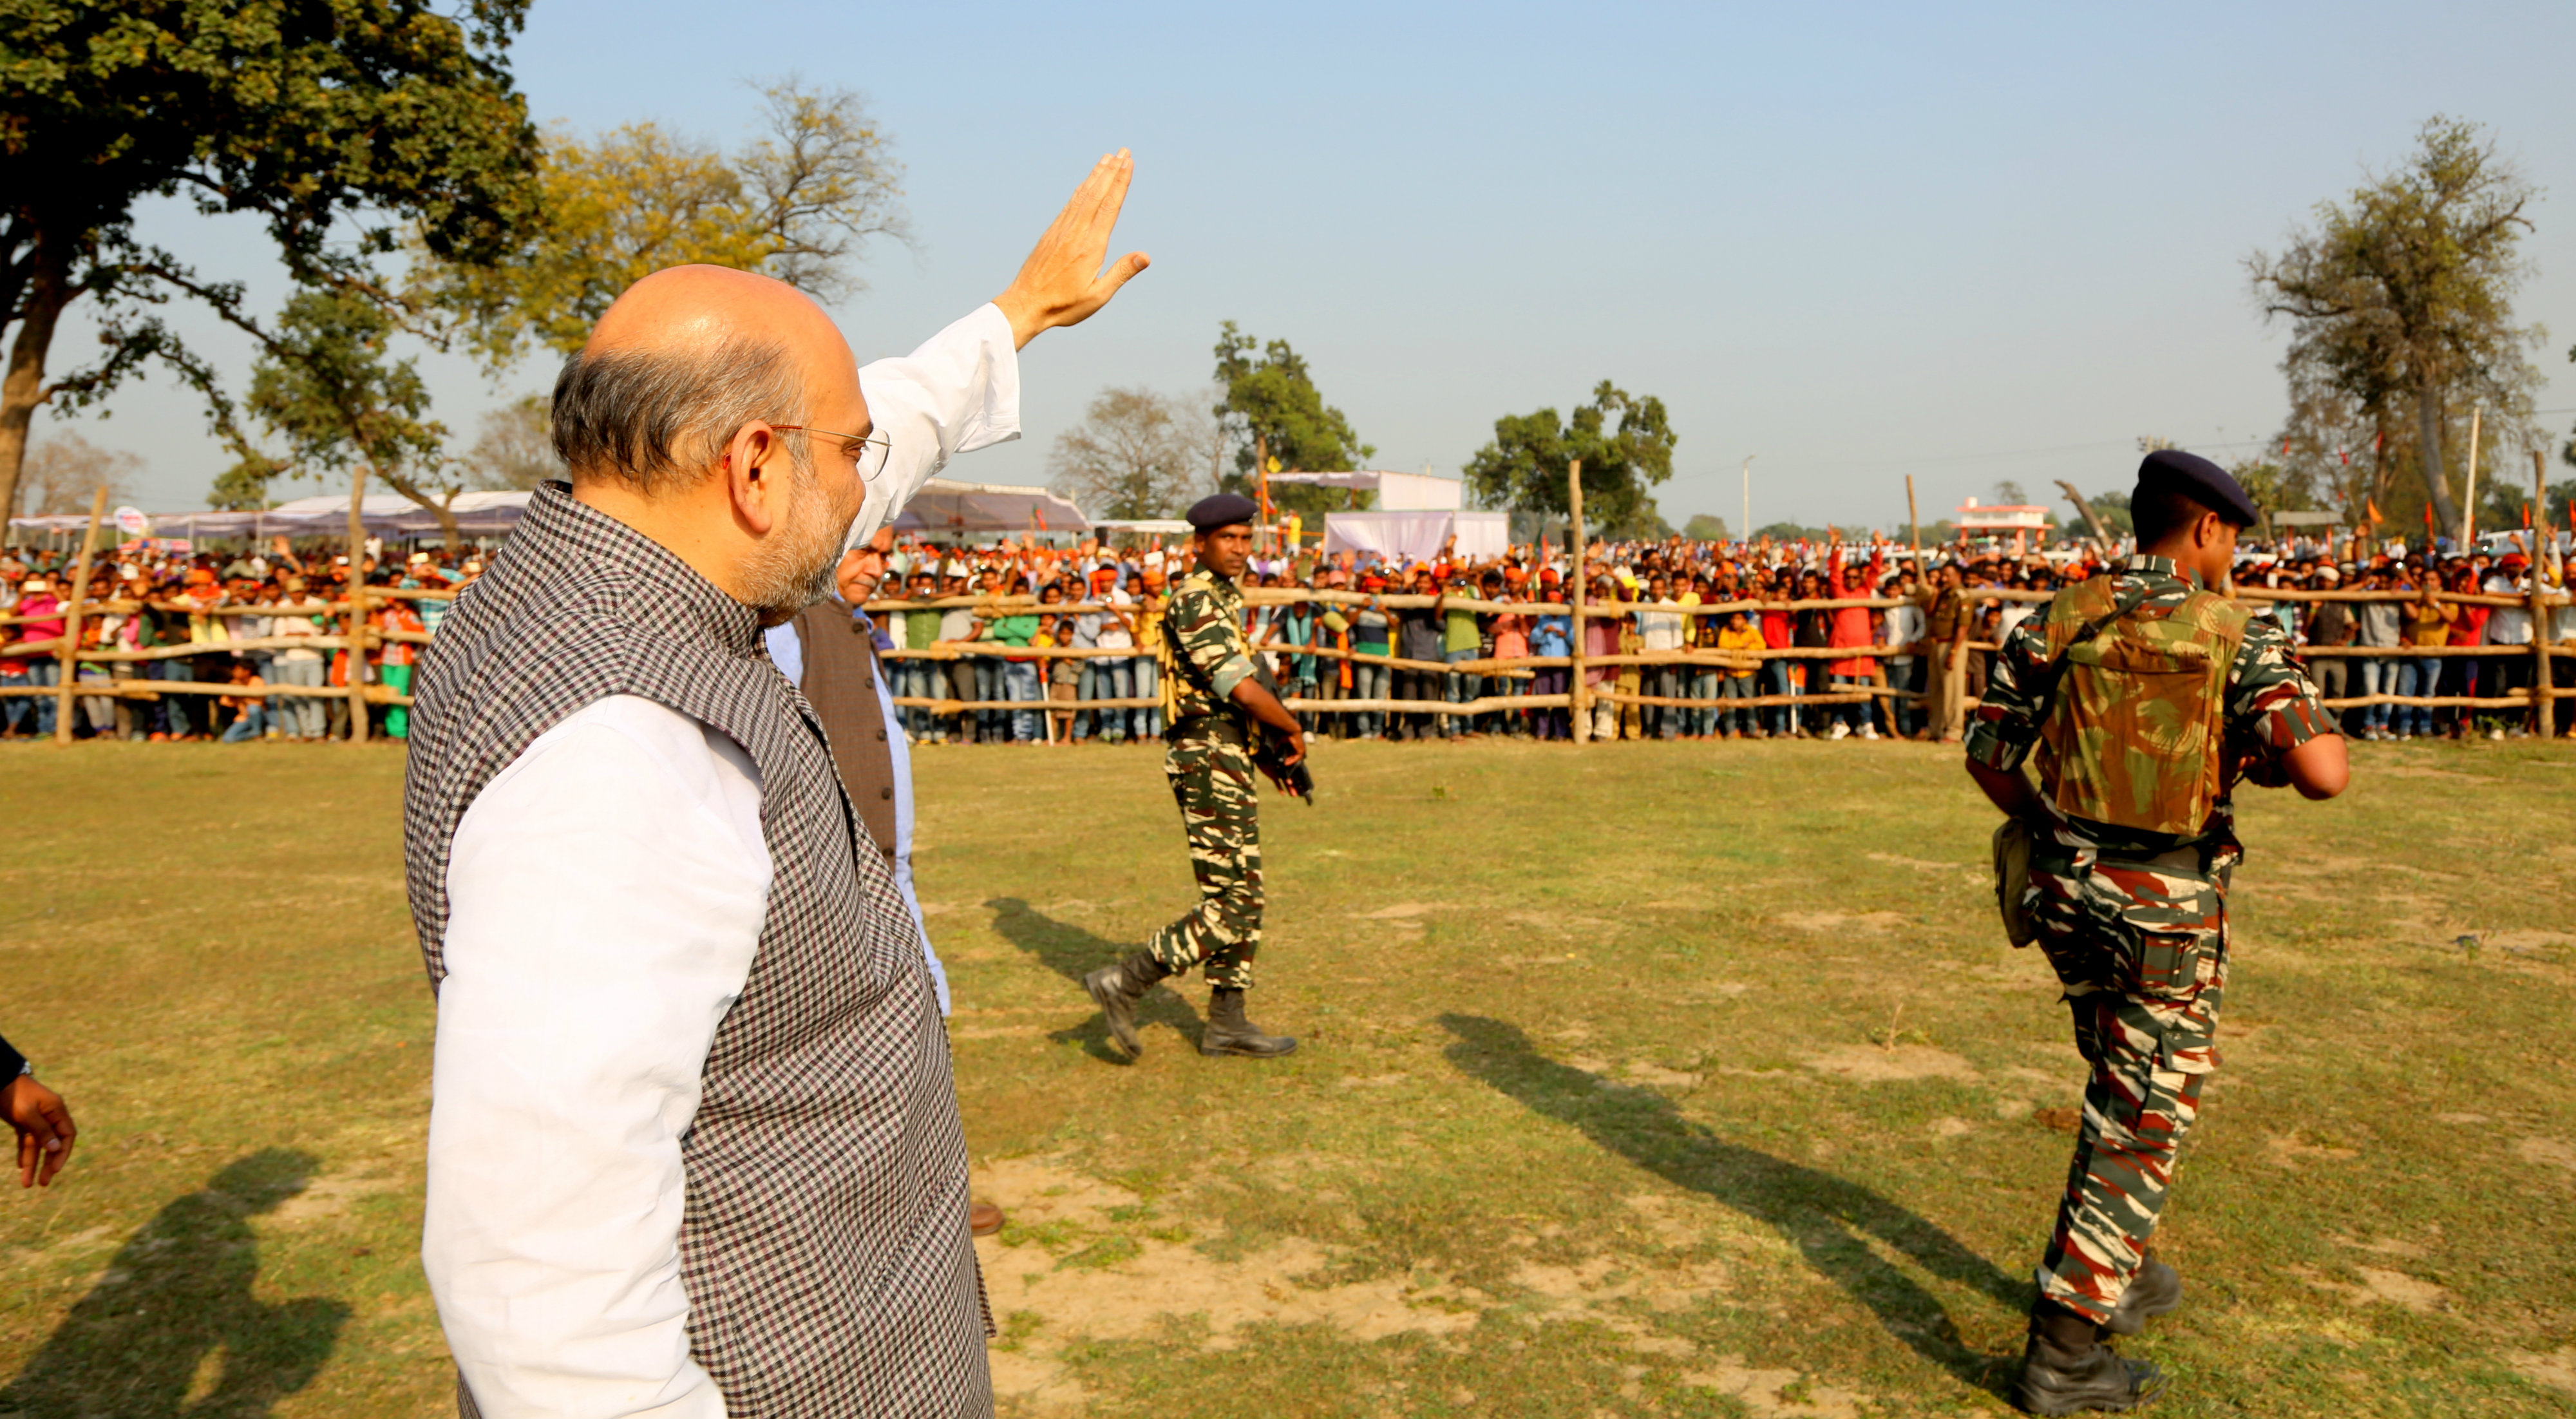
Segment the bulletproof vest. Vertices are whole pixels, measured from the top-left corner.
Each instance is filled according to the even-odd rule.
[[[828,598],[800,612],[794,621],[803,654],[800,688],[823,725],[840,780],[873,845],[891,862],[897,842],[891,752],[877,682],[883,671],[867,628],[840,602]]]
[[[2042,724],[2035,760],[2042,786],[2059,809],[2072,817],[2139,831],[2188,836],[2201,832],[2224,791],[2225,686],[2251,613],[2235,603],[2196,588],[2179,604],[2148,603],[2114,616],[2122,577],[2097,577],[2057,595],[2043,614],[2048,653],[2061,672]]]

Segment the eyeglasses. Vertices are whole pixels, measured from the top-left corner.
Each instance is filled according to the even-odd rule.
[[[843,452],[851,458],[863,482],[873,482],[885,469],[891,453],[890,437],[880,433],[863,436],[804,426],[772,424],[771,429],[780,432],[801,432],[843,440]]]

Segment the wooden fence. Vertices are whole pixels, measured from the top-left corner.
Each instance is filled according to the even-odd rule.
[[[1471,598],[1247,587],[1247,603],[1272,606],[1313,603],[1419,610],[1434,608],[1569,618],[1569,655],[1431,661],[1318,645],[1261,647],[1262,653],[1381,665],[1393,670],[1525,681],[1542,671],[1567,670],[1567,690],[1543,694],[1483,695],[1471,700],[1295,697],[1286,706],[1298,712],[1464,715],[1565,708],[1577,743],[1588,739],[1595,704],[1680,707],[1722,711],[1931,699],[1931,691],[1899,691],[1886,684],[1885,661],[1915,653],[1915,647],[1884,644],[1591,654],[1585,645],[1590,620],[1628,618],[1641,611],[1693,618],[1787,610],[1887,609],[1910,603],[1894,597],[1853,597],[1773,602],[1742,600],[1695,605],[1625,601],[1589,604],[1580,577],[1565,602],[1497,602]],[[77,650],[84,617],[141,610],[133,600],[87,600],[88,568],[104,503],[101,494],[65,608],[42,617],[0,616],[0,626],[63,619],[63,636],[0,646],[0,656],[51,656],[58,665],[59,684],[0,689],[0,695],[56,697],[56,741],[71,741],[73,700],[100,697],[152,701],[171,694],[253,698],[339,699],[348,703],[350,738],[366,737],[368,705],[410,705],[413,697],[351,673],[348,685],[315,687],[120,678],[77,684],[77,665],[126,665],[246,650],[375,648],[388,643],[428,644],[426,633],[379,630],[366,625],[370,605],[390,600],[447,601],[456,592],[357,586],[342,600],[201,607],[181,599],[152,603],[160,609],[224,619],[332,615],[344,620],[343,634],[215,640],[129,651]],[[2382,693],[2329,699],[2332,710],[2378,705],[2532,711],[2546,734],[2555,706],[2549,621],[2569,596],[2544,592],[2535,573],[2528,595],[2235,588],[2234,596],[2248,602],[2446,603],[2528,611],[2534,624],[2530,645],[2303,647],[2305,658],[2529,658],[2532,685],[2508,694],[2471,697]],[[1707,699],[1597,688],[1591,672],[1633,666],[1677,666],[1739,673],[1772,661],[1872,661],[1874,682],[1838,691]],[[885,652],[887,660],[951,661],[978,657],[1026,661],[1151,656],[1151,648],[1031,647],[972,641]],[[941,696],[896,696],[895,703],[943,716],[976,711],[1052,713],[1156,707],[1159,696],[1054,700],[970,700]],[[872,601],[871,613],[967,608],[981,615],[1076,614],[1110,609],[1104,603],[1040,603],[1031,596]],[[2053,592],[1963,589],[1966,605],[2047,601]],[[1942,658],[1998,649],[1996,644],[1963,639],[1931,651]],[[1580,536],[1579,480],[1574,503]]]

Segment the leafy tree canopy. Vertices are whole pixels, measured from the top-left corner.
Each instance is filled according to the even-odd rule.
[[[1568,512],[1568,462],[1581,458],[1587,531],[1613,537],[1661,535],[1665,525],[1648,490],[1671,477],[1674,440],[1663,401],[1653,396],[1633,397],[1606,379],[1595,388],[1593,400],[1562,420],[1553,407],[1496,420],[1494,440],[1478,451],[1464,469],[1469,490],[1483,505],[1542,512]]]
[[[2373,176],[2341,203],[2320,203],[2314,229],[2297,233],[2280,256],[2255,254],[2246,265],[2264,314],[2289,318],[2294,334],[2285,362],[2295,404],[2338,422],[2369,425],[2374,470],[2383,474],[2392,455],[2412,463],[2441,530],[2456,537],[2461,513],[2448,473],[2450,445],[2465,434],[2456,413],[2472,399],[2484,404],[2487,438],[2529,446],[2536,436],[2529,419],[2538,373],[2523,354],[2538,332],[2516,325],[2511,301],[2528,270],[2518,243],[2533,224],[2522,214],[2536,193],[2478,125],[2437,115],[2421,127],[2416,151],[2394,171]],[[2377,503],[2389,491],[2383,478],[2364,494]]]
[[[589,142],[561,128],[545,135],[539,169],[544,218],[499,259],[485,264],[441,263],[428,266],[428,298],[466,321],[477,349],[495,367],[511,364],[534,344],[566,355],[578,350],[607,305],[631,283],[661,268],[691,262],[767,272],[829,302],[865,288],[850,266],[861,245],[874,236],[910,239],[890,136],[868,114],[864,97],[848,89],[809,89],[790,79],[764,89],[767,134],[731,155],[649,123],[629,124]]]
[[[1682,528],[1682,535],[1696,541],[1721,542],[1732,540],[1728,525],[1723,518],[1712,514],[1701,513],[1692,515]]]
[[[1358,440],[1342,410],[1326,405],[1305,361],[1284,339],[1272,339],[1265,346],[1230,320],[1223,322],[1215,351],[1215,378],[1221,397],[1213,411],[1233,452],[1234,471],[1223,481],[1227,491],[1253,492],[1265,459],[1274,460],[1281,471],[1343,471],[1365,467],[1377,449]],[[1307,514],[1356,505],[1343,491],[1278,484],[1271,491],[1275,506]]]
[[[535,211],[534,134],[506,63],[506,48],[522,24],[526,0],[465,0],[444,12],[421,0],[269,0],[245,6],[170,0],[9,0],[0,30],[0,323],[14,330],[8,373],[0,388],[0,506],[13,501],[33,410],[52,399],[78,406],[101,397],[146,360],[162,359],[206,393],[220,430],[232,412],[211,374],[158,318],[158,304],[184,293],[239,324],[240,285],[200,279],[180,254],[143,244],[132,228],[132,207],[144,196],[186,194],[202,213],[257,216],[296,281],[387,296],[369,263],[410,238],[434,258],[476,260],[503,249]],[[47,380],[50,344],[63,310],[85,294],[100,302],[104,355],[88,367]]]

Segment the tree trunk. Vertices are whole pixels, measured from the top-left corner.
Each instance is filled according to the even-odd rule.
[[[2417,390],[2419,466],[2437,522],[2443,534],[2457,540],[2460,534],[2460,515],[2447,484],[2444,468],[2443,449],[2444,422],[2441,390],[2428,385]]]
[[[61,240],[49,231],[38,231],[17,337],[9,356],[5,377],[0,377],[0,535],[5,533],[5,519],[16,514],[23,466],[33,413],[43,399],[44,366],[60,314],[77,293],[70,283],[69,265]]]
[[[451,490],[445,502],[434,501],[417,485],[407,478],[379,468],[378,475],[393,489],[433,514],[439,521],[444,545],[451,551],[461,546],[461,537],[456,518],[448,504],[452,502],[455,492]]]
[[[2058,480],[2058,484],[2089,526],[2107,555],[2113,550],[2115,545],[2106,529],[2085,498],[2071,481]],[[1919,526],[1915,535],[1919,553]],[[1909,477],[1909,498],[1911,493],[1911,486]]]

